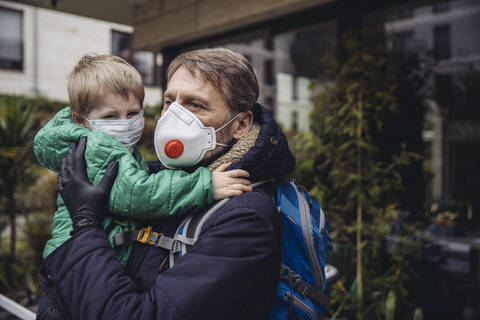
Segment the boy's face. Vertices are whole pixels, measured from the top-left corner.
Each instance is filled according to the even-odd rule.
[[[89,111],[85,116],[88,120],[125,120],[129,119],[133,117],[142,111],[142,107],[139,102],[130,92],[127,99],[119,95],[112,94],[108,94],[104,97],[103,101]],[[81,125],[88,126],[88,122],[84,121]]]

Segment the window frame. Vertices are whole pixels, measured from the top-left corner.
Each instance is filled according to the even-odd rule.
[[[110,35],[111,37],[111,49],[110,51],[112,55],[115,55],[113,51],[114,45],[114,35],[115,33],[123,35],[127,35],[129,38],[128,42],[129,44],[128,49],[129,53],[128,55],[127,62],[129,63],[141,74],[140,70],[136,66],[135,53],[137,52],[133,48],[132,33],[115,29],[111,29]],[[153,78],[151,83],[146,82],[142,75],[142,80],[144,87],[156,87],[161,88],[161,78],[157,70],[159,66],[157,63],[157,57],[159,53],[154,51],[144,50],[138,50],[141,51],[146,51],[151,52],[153,56],[152,67],[151,73],[152,71]]]
[[[7,71],[22,72],[24,71],[25,57],[24,26],[24,11],[20,9],[18,9],[2,6],[0,4],[0,10],[8,11],[13,12],[20,15],[20,40],[20,59],[21,57],[20,63],[18,67],[12,66],[14,67],[4,66],[0,62],[0,70],[3,71]],[[1,57],[0,60],[2,60]]]
[[[133,61],[133,56],[132,39],[132,34],[128,32],[118,30],[114,29],[111,29],[110,36],[111,34],[111,49],[110,51],[112,55],[117,55],[113,52],[114,46],[114,35],[115,33],[123,35],[127,35],[129,38],[129,44],[128,48],[129,52],[128,57],[126,60],[130,63],[134,62]],[[122,58],[124,57],[118,56]]]

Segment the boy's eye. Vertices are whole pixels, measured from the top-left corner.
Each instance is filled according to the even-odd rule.
[[[127,118],[130,118],[135,116],[140,112],[129,112],[127,116],[129,117]]]
[[[115,118],[115,115],[110,114],[108,115],[103,116],[103,119],[111,119]]]

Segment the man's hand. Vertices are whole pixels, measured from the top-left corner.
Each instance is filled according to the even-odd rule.
[[[81,138],[78,143],[72,143],[68,153],[63,157],[61,169],[58,175],[58,190],[61,195],[68,210],[73,224],[72,234],[84,228],[92,226],[99,226],[105,213],[108,209],[108,198],[118,170],[118,161],[110,162],[103,177],[97,186],[92,186],[87,176],[84,154],[86,143],[86,138]]]
[[[225,171],[231,164],[230,162],[222,165],[212,172],[212,183],[214,191],[214,199],[217,200],[229,197],[240,195],[244,192],[252,191],[252,187],[250,187],[251,182],[245,178],[249,178],[249,174],[247,171],[239,169],[229,171]]]

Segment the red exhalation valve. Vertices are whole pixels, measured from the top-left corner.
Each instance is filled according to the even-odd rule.
[[[170,158],[177,158],[183,153],[184,149],[183,143],[181,141],[174,139],[176,140],[171,140],[167,142],[164,148],[164,151],[166,155]]]

